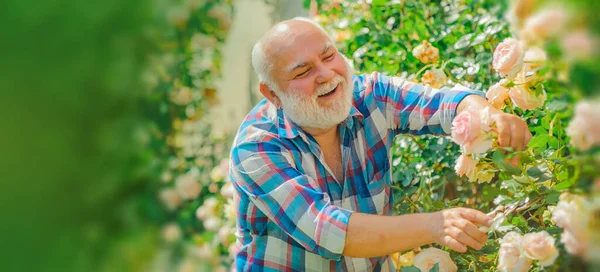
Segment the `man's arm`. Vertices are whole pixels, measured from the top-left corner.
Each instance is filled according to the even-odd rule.
[[[437,243],[459,252],[466,252],[467,246],[479,250],[487,240],[487,235],[478,229],[478,225],[490,226],[491,218],[476,210],[461,208],[454,208],[432,213],[422,213],[394,216],[388,216],[354,213],[350,217],[343,255],[354,257],[371,257],[382,256],[411,249],[417,247],[432,243]]]
[[[483,96],[482,92],[466,90],[461,90],[444,88],[440,90],[435,89],[427,85],[422,85],[395,77],[383,76],[376,72],[369,75],[362,75],[354,77],[354,86],[359,97],[358,106],[370,110],[373,121],[378,126],[393,130],[396,133],[447,135],[451,133],[451,123],[457,112],[457,106],[465,97],[474,95]]]
[[[477,225],[487,225],[490,218],[478,211],[460,208],[431,213],[391,216],[373,215],[354,212],[333,205],[328,196],[320,187],[317,181],[298,171],[293,165],[291,154],[274,138],[272,141],[244,143],[235,147],[232,152],[233,167],[232,172],[236,189],[247,195],[251,202],[273,222],[307,250],[329,259],[338,260],[344,255],[356,257],[368,257],[381,256],[435,242],[461,252],[466,250],[465,245],[479,249],[487,238],[485,234],[477,229]]]

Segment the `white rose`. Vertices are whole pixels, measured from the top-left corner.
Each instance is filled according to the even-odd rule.
[[[221,220],[219,218],[215,217],[209,217],[209,218],[203,221],[204,228],[209,231],[213,232],[218,230],[221,224]]]
[[[541,232],[529,233],[525,234],[522,241],[523,247],[523,252],[525,256],[531,259],[539,261],[540,265],[544,266],[548,266],[552,265],[558,256],[559,253],[554,243],[556,240],[545,231],[539,231]]]
[[[414,257],[414,265],[422,271],[429,271],[437,263],[440,271],[454,272],[458,270],[456,265],[450,257],[449,253],[438,248],[430,247],[422,251]]]
[[[177,241],[181,238],[182,234],[180,227],[175,223],[168,223],[163,227],[162,234],[164,240],[170,243],[176,242]]]
[[[220,192],[222,196],[228,199],[232,199],[233,197],[234,192],[234,188],[230,181],[224,184],[220,191]]]
[[[168,210],[174,210],[180,205],[181,201],[179,194],[173,189],[169,188],[168,189],[164,189],[159,193],[159,197],[162,203],[166,206]]]
[[[175,185],[177,191],[183,199],[193,199],[197,198],[200,193],[202,188],[200,184],[196,180],[193,176],[187,174],[183,174],[178,176],[176,180]]]

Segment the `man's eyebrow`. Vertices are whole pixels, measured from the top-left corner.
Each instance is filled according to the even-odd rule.
[[[302,68],[308,66],[308,63],[306,62],[300,62],[290,66],[292,67],[287,70],[291,72],[299,68]],[[328,52],[329,50],[332,46],[333,45],[329,43],[325,45],[321,54],[322,55]]]
[[[326,53],[331,47],[332,46],[329,42],[328,44],[326,44],[321,54],[322,55]]]
[[[291,66],[292,67],[287,70],[290,71],[290,72],[296,70],[296,69],[308,66],[308,63],[306,62],[301,62],[297,63]]]

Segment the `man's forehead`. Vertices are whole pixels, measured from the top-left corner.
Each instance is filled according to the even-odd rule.
[[[286,39],[280,39],[270,45],[268,50],[277,64],[282,65],[281,68],[290,68],[288,66],[303,62],[307,62],[316,55],[320,55],[325,53],[334,46],[326,36],[318,32],[314,32],[302,32],[294,33],[286,37]]]

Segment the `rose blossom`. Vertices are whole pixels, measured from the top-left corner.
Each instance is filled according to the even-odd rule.
[[[219,218],[212,216],[203,221],[203,225],[206,230],[211,231],[213,232],[218,230],[219,229],[221,224],[221,220]]]
[[[492,106],[497,109],[502,109],[504,106],[504,102],[509,98],[508,89],[504,87],[499,83],[496,83],[489,88],[486,94],[486,97]]]
[[[588,245],[587,246],[587,241],[583,239],[577,239],[575,235],[571,232],[566,230],[561,234],[561,239],[560,241],[564,244],[565,248],[569,253],[573,255],[585,257]]]
[[[570,59],[585,59],[590,57],[594,55],[597,44],[597,41],[585,30],[575,30],[564,37],[561,41],[561,46],[564,54]]]
[[[565,230],[561,236],[561,241],[565,246],[566,250],[571,254],[584,257],[587,257],[587,250],[589,247],[589,241],[593,231],[589,228],[591,213],[590,207],[592,207],[591,203],[584,198],[580,196],[567,193],[562,193],[557,206],[551,209],[552,215],[552,219],[556,224],[558,226]]]
[[[467,155],[463,154],[456,160],[455,170],[457,174],[457,175],[462,176],[467,175],[468,179],[473,181],[476,175],[476,166],[477,162],[472,158]]]
[[[230,181],[224,184],[220,191],[220,192],[222,196],[228,199],[232,199],[233,197],[234,192],[234,188]]]
[[[586,150],[596,145],[600,144],[600,103],[596,101],[582,101],[577,103],[575,110],[574,117],[569,124],[566,130],[568,136],[571,137],[571,144],[576,147],[582,150]]]
[[[517,85],[509,90],[509,95],[514,105],[524,110],[531,110],[539,108],[543,106],[546,99],[546,92],[542,90],[542,94],[537,95],[530,89],[523,85]]]
[[[438,248],[430,247],[422,251],[414,257],[414,266],[418,268],[422,271],[428,271],[435,266],[436,262],[439,267],[439,271],[443,271],[454,272],[458,270],[456,265],[450,257],[449,253]]]
[[[530,34],[532,38],[539,39],[545,39],[555,35],[561,31],[564,25],[567,18],[567,15],[562,8],[554,7],[556,8],[549,8],[541,11],[535,14],[526,21],[525,24],[524,31]]]
[[[495,172],[487,170],[491,168],[493,168],[488,164],[480,164],[477,168],[476,170],[477,176],[476,175],[477,182],[481,183],[485,182],[487,183],[491,182],[491,181],[495,175]]]
[[[493,138],[489,137],[487,133],[481,131],[479,135],[472,141],[465,144],[461,147],[463,153],[470,154],[481,154],[487,152],[493,145]]]
[[[507,38],[497,46],[493,54],[493,59],[492,64],[493,68],[503,76],[513,77],[521,70],[523,63],[524,52],[523,51],[523,47],[520,41],[512,38]]]
[[[544,266],[548,266],[552,265],[558,256],[559,252],[555,246],[555,240],[548,232],[544,231],[538,232],[525,234],[523,238],[523,252],[525,256],[529,258],[534,260],[538,260],[540,265]]]
[[[176,180],[175,185],[177,191],[183,199],[195,199],[199,195],[202,188],[201,186],[195,179],[192,175],[188,174],[184,174],[179,176]]]
[[[423,63],[428,63],[437,61],[439,57],[439,50],[435,47],[434,47],[428,42],[424,40],[422,43],[413,49],[412,54]]]
[[[180,239],[182,235],[180,227],[175,223],[169,223],[163,227],[162,234],[164,240],[170,243],[175,242]]]
[[[178,193],[173,189],[169,188],[170,189],[164,189],[160,191],[159,197],[162,203],[166,206],[168,210],[174,210],[180,205],[181,201],[181,199]]]
[[[461,112],[458,116],[456,116],[452,123],[452,130],[451,134],[454,142],[460,145],[465,144],[474,140],[479,134],[481,125],[481,121],[478,113],[470,109],[466,109]]]
[[[541,66],[546,60],[547,62],[547,57],[546,52],[542,49],[538,47],[534,47],[529,49],[528,49],[525,53],[523,61],[524,61],[524,65],[528,67],[527,71],[528,70],[534,69]]]
[[[447,77],[443,71],[443,70],[435,68],[432,68],[424,73],[422,77],[422,83],[427,84],[434,88],[439,88],[443,86],[447,81]]]
[[[511,231],[502,238],[500,242],[500,248],[498,256],[498,269],[501,271],[528,271],[531,265],[532,261],[526,257],[522,254],[523,238],[518,232]]]

